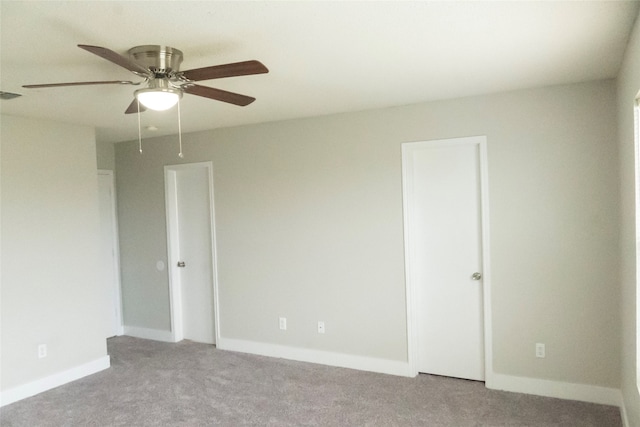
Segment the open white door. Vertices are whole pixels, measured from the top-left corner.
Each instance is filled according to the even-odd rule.
[[[165,167],[165,182],[166,186],[168,238],[171,287],[172,328],[175,340],[188,339],[199,342],[215,344],[217,335],[215,278],[213,212],[212,166],[210,162]]]
[[[107,337],[110,337],[123,334],[120,280],[119,253],[117,221],[114,178],[113,171],[107,170],[98,170],[98,179],[99,210],[101,226],[101,268],[102,276],[106,284],[105,304],[109,307],[109,317],[107,321]]]

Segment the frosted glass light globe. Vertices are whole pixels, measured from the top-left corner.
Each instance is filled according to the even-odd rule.
[[[143,89],[136,92],[136,97],[139,102],[147,108],[158,111],[167,110],[176,105],[180,97],[180,92],[167,89]]]

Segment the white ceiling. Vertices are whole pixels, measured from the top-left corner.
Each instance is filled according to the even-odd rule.
[[[196,2],[192,1],[133,2],[117,1],[0,1],[0,90],[23,94],[21,98],[0,101],[1,113],[96,126],[99,141],[118,141],[138,139],[137,114],[123,115],[137,87],[122,85],[89,86],[23,90],[23,84],[101,80],[141,80],[128,71],[75,46],[81,44],[103,46],[125,55],[127,50],[135,45],[155,44],[172,46],[185,52],[181,70],[253,59],[261,60],[271,71],[267,74],[206,81],[199,83],[256,97],[257,101],[245,108],[186,94],[181,103],[183,132],[393,106],[518,89],[616,77],[640,3],[636,1],[513,1],[509,2],[401,1],[331,2],[327,1]],[[164,112],[149,111],[142,114],[143,137],[177,133],[177,113],[174,109]],[[158,127],[154,132],[143,128],[150,125]]]

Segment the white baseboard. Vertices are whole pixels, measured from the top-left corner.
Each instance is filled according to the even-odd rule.
[[[569,383],[547,380],[512,376],[494,373],[486,381],[487,388],[556,398],[608,405],[617,406],[623,409],[623,401],[621,391],[617,389],[591,385]]]
[[[401,376],[411,376],[408,363],[403,361],[398,361],[360,356],[287,346],[226,338],[220,337],[216,345],[218,349],[261,355],[266,356],[333,366]]]
[[[622,402],[622,403],[620,407],[621,417],[623,425],[623,427],[631,427],[626,409],[625,402],[624,404],[624,399],[623,397]]]
[[[165,342],[175,342],[173,334],[171,331],[152,329],[130,326],[125,325],[123,329],[124,329],[124,335],[133,337],[146,339]]]
[[[104,356],[98,359],[52,375],[0,392],[0,406],[5,406],[18,401],[57,387],[109,368],[110,366],[110,360],[109,356]]]

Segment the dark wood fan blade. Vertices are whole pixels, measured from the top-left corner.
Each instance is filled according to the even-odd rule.
[[[60,83],[42,84],[24,85],[21,87],[28,88],[37,88],[58,87],[71,86],[94,85],[117,84],[125,84],[136,85],[140,83],[135,83],[131,81],[91,81],[89,82],[78,82]]]
[[[125,114],[129,114],[136,113],[139,111],[142,112],[146,111],[146,106],[145,108],[142,104],[138,104],[138,103],[137,99],[133,98],[135,99],[132,102],[128,107],[125,112]]]
[[[102,47],[78,44],[80,45],[77,46],[107,60],[131,71],[140,74],[145,75],[149,75],[149,70],[139,65],[125,57],[109,49]]]
[[[235,93],[214,88],[197,85],[193,85],[191,86],[187,86],[183,88],[184,92],[195,95],[233,104],[241,106],[245,106],[255,101],[255,98]]]
[[[186,78],[192,81],[197,81],[221,78],[228,77],[257,74],[268,73],[268,69],[263,64],[256,60],[252,60],[242,62],[220,65],[188,70],[180,73]]]

